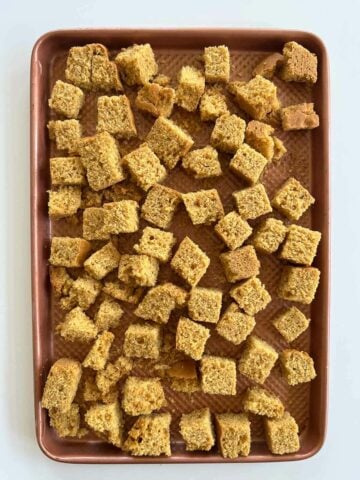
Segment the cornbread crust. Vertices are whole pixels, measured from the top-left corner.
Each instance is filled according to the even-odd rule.
[[[285,107],[280,110],[280,115],[282,127],[284,131],[312,129],[319,127],[319,118],[318,114],[314,110],[314,103],[302,103]]]

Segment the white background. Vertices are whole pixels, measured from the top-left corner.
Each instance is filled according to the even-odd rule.
[[[359,247],[360,243],[360,189],[359,185],[360,163],[359,145],[360,135],[360,65],[359,2],[355,0],[303,0],[299,1],[271,0],[209,0],[201,2],[196,0],[96,1],[61,0],[31,1],[0,0],[0,243],[0,479],[113,479],[214,479],[218,478],[269,479],[344,479],[351,480],[360,479],[358,463],[360,387],[359,363],[360,309]],[[35,441],[33,411],[32,372],[29,217],[29,69],[31,49],[37,38],[45,32],[53,29],[79,26],[154,27],[200,26],[239,27],[276,27],[308,30],[318,34],[327,45],[331,67],[332,119],[331,123],[332,137],[332,292],[329,425],[325,446],[314,458],[305,461],[293,463],[246,465],[122,466],[91,466],[59,464],[49,460],[41,453]]]

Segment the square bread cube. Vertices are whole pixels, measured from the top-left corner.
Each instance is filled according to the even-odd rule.
[[[266,306],[271,302],[271,297],[265,287],[257,277],[253,277],[242,283],[234,287],[230,291],[230,296],[235,300],[242,310],[249,315],[256,315],[260,311],[266,308]]]
[[[210,142],[213,147],[227,153],[235,153],[244,141],[246,122],[241,118],[234,114],[224,114],[217,118],[215,125],[210,138]]]
[[[109,357],[109,353],[110,349],[115,337],[113,333],[106,331],[100,333],[94,343],[83,362],[83,366],[98,371],[103,370],[107,362]]]
[[[159,378],[149,378],[130,376],[126,379],[123,390],[122,407],[127,415],[135,416],[151,414],[153,411],[158,410],[163,407],[166,403],[163,387]]]
[[[96,128],[97,132],[106,132],[122,139],[128,139],[136,136],[137,134],[134,118],[130,103],[128,99],[125,95],[121,95],[117,96],[100,96],[97,101],[97,111],[98,115]]]
[[[133,304],[138,304],[139,300],[143,293],[144,289],[135,286],[123,284],[118,280],[113,281],[108,281],[104,283],[103,292],[117,300]]]
[[[199,360],[202,358],[207,340],[210,336],[210,330],[207,328],[185,317],[180,317],[177,327],[176,334],[176,349],[184,353],[195,360]]]
[[[267,218],[260,224],[256,228],[254,234],[251,239],[251,243],[257,251],[263,254],[271,254],[277,251],[284,240],[288,230],[282,221],[274,218]]]
[[[194,225],[203,224],[211,224],[224,216],[224,209],[219,195],[217,189],[211,189],[209,190],[201,190],[184,194],[182,194],[182,199],[188,214],[191,220]]]
[[[104,56],[108,55],[106,47],[99,44],[89,44],[87,45],[73,47],[69,49],[66,65],[65,74],[66,80],[75,85],[81,88],[87,89],[91,89],[91,78],[92,62],[94,55]]]
[[[277,69],[283,65],[284,59],[283,55],[277,52],[271,54],[266,57],[254,68],[253,72],[253,76],[260,75],[265,78],[272,79]]]
[[[52,90],[51,97],[48,102],[50,108],[56,113],[64,116],[71,119],[71,118],[76,119],[78,116],[83,105],[85,96],[81,89],[73,85],[64,82],[60,80],[57,80],[54,85]]]
[[[316,372],[314,366],[314,362],[310,355],[306,352],[292,349],[287,349],[282,351],[279,358],[282,371],[285,378],[288,384],[292,386],[302,383],[310,382],[312,380],[316,377]]]
[[[123,254],[120,259],[118,274],[118,278],[125,283],[142,287],[153,287],[156,283],[159,270],[159,264],[156,259],[147,255],[133,255]]]
[[[229,165],[230,169],[238,176],[245,181],[251,185],[256,184],[259,180],[268,162],[266,158],[260,153],[255,150],[248,145],[243,143],[239,148],[231,160]]]
[[[48,205],[48,212],[49,216],[55,219],[58,219],[71,216],[76,214],[81,205],[81,188],[77,186],[60,186],[59,188],[53,189],[48,192],[49,196]]]
[[[108,363],[105,369],[97,372],[95,377],[96,385],[101,393],[102,395],[106,395],[112,391],[120,379],[130,373],[133,367],[133,362],[132,360],[122,356],[120,356],[112,363]]]
[[[115,62],[109,60],[108,56],[94,55],[92,60],[92,64],[91,79],[92,89],[97,90],[101,90],[106,92],[115,91],[122,91],[123,87],[121,82],[119,78],[119,75],[116,64]]]
[[[256,383],[263,384],[270,374],[278,358],[278,354],[274,348],[266,342],[253,335],[247,339],[245,348],[240,358],[238,366],[240,373]]]
[[[178,83],[176,91],[176,104],[190,112],[195,111],[205,90],[205,78],[199,70],[190,66],[183,66],[178,75]]]
[[[102,206],[103,198],[103,191],[96,192],[94,191],[89,187],[83,187],[82,190],[82,201],[81,208],[84,209],[94,207],[100,207]]]
[[[153,77],[157,74],[158,68],[153,51],[150,44],[148,42],[147,44],[135,45],[122,49],[116,56],[115,61],[119,67],[121,74],[125,81],[129,86],[146,84]]]
[[[158,325],[147,323],[131,323],[128,327],[124,335],[124,343],[123,347],[125,356],[130,357],[153,359],[157,359],[159,357],[161,345],[161,331]]]
[[[86,411],[85,416],[86,423],[101,439],[105,438],[107,442],[119,448],[122,446],[123,428],[124,430],[123,422],[124,424],[122,413],[120,409],[118,401],[107,404],[102,404],[98,403],[93,405]]]
[[[272,200],[271,205],[290,220],[297,221],[315,201],[314,197],[309,193],[307,189],[303,187],[299,181],[292,177],[287,180],[275,194]]]
[[[228,114],[229,112],[227,105],[225,95],[216,87],[207,89],[201,98],[200,103],[200,117],[202,121],[216,121],[217,118],[225,114]]]
[[[233,193],[233,197],[235,201],[238,211],[241,217],[247,220],[250,219],[252,220],[257,218],[268,213],[272,212],[272,208],[264,186],[261,184],[257,184],[257,185],[250,187],[244,189]]]
[[[227,280],[232,283],[258,275],[260,271],[260,263],[257,257],[254,247],[249,245],[235,250],[230,251],[220,254],[220,259],[224,269]]]
[[[274,318],[272,322],[274,326],[283,337],[289,343],[293,341],[297,338],[309,327],[310,321],[299,309],[293,306],[285,310],[280,313]]]
[[[104,299],[100,305],[98,310],[95,316],[95,324],[99,332],[111,329],[116,328],[120,325],[120,320],[124,312],[119,303],[109,297]]]
[[[139,207],[137,202],[133,200],[120,200],[122,201],[106,203],[103,206],[105,213],[105,228],[106,232],[111,234],[130,233],[136,232],[139,228],[139,220],[138,209]]]
[[[230,395],[236,395],[236,364],[234,359],[210,355],[205,355],[201,360],[201,381],[202,391],[209,394]]]
[[[280,71],[280,76],[282,80],[289,82],[295,81],[296,82],[305,82],[311,84],[317,83],[317,56],[301,45],[294,41],[285,43],[283,50],[283,55],[284,59],[282,67]]]
[[[102,284],[97,280],[89,276],[79,276],[72,284],[69,293],[69,297],[70,303],[80,306],[83,310],[87,310],[95,301],[101,290]]]
[[[255,120],[251,120],[247,125],[245,133],[245,140],[248,145],[260,153],[269,161],[273,159],[275,151],[274,140],[273,135],[274,129],[271,125]]]
[[[219,46],[204,47],[204,54],[205,76],[206,82],[210,83],[225,82],[225,83],[229,81],[230,73],[230,56],[229,49],[224,45]]]
[[[194,142],[192,138],[172,121],[161,116],[154,122],[146,138],[146,142],[151,149],[165,165],[169,169],[173,169],[176,165],[181,157],[187,154]]]
[[[214,288],[195,287],[191,290],[188,305],[189,314],[192,320],[200,322],[217,323],[219,319],[222,303],[222,291]]]
[[[59,324],[56,328],[57,333],[63,338],[67,341],[74,342],[89,342],[95,339],[97,335],[98,331],[96,326],[89,316],[87,316],[80,307],[76,307],[66,314],[63,322]]]
[[[137,419],[128,433],[128,436],[123,446],[124,451],[126,451],[135,456],[161,456],[159,455],[171,456],[170,430],[171,418],[170,413],[156,413],[158,414],[143,415],[138,418]]]
[[[209,257],[201,250],[199,246],[192,241],[189,237],[184,237],[170,263],[173,270],[189,284],[193,287],[197,285],[205,273],[210,263]]]
[[[256,323],[254,317],[243,313],[235,303],[231,303],[219,321],[216,327],[217,333],[224,338],[235,345],[240,345],[250,335],[254,328]]]
[[[217,442],[219,446],[221,454],[224,458],[229,458],[233,459],[242,456],[248,456],[250,452],[251,442],[250,422],[245,414],[225,413],[215,414],[215,420],[217,436]]]
[[[279,418],[283,416],[284,412],[284,406],[280,399],[277,396],[263,388],[258,386],[252,386],[247,389],[243,398],[242,405],[244,411],[257,415],[265,416],[269,418]]]
[[[105,245],[105,246],[98,250],[89,257],[84,263],[84,270],[88,273],[94,278],[98,280],[102,279],[109,273],[113,270],[117,268],[120,260],[120,255],[118,251],[114,245],[110,242]]]
[[[91,249],[91,245],[88,241],[81,238],[61,237],[52,237],[51,242],[51,249],[49,261],[50,265],[70,268],[77,267],[82,267],[84,262],[88,255]]]
[[[265,419],[265,424],[266,442],[271,453],[280,455],[297,452],[300,448],[299,435],[299,428],[294,418],[286,411],[281,418],[271,419]]]
[[[60,297],[64,295],[68,295],[70,289],[73,282],[73,280],[67,272],[66,267],[58,267],[50,266],[49,269],[50,282],[56,297]]]
[[[81,161],[80,157],[55,157],[50,159],[50,172],[51,182],[52,186],[65,186],[70,185],[81,186],[86,184],[86,173]]]
[[[151,189],[148,193],[145,201],[142,206],[141,213],[142,217],[147,221],[161,228],[165,229],[169,228],[176,210],[181,200],[181,196],[179,192],[170,188],[156,184]]]
[[[145,227],[143,231],[142,235],[138,243],[134,245],[134,249],[137,253],[151,256],[164,263],[169,261],[171,255],[172,249],[176,242],[175,235],[171,232],[167,232],[156,228],[150,227]]]
[[[214,148],[210,146],[205,146],[207,147],[190,151],[182,160],[182,166],[188,173],[193,175],[197,179],[201,179],[214,177],[222,175],[221,165],[218,159],[218,153]]]
[[[71,153],[75,153],[77,150],[78,141],[79,141],[82,135],[82,128],[79,120],[70,119],[68,120],[53,120],[49,121],[47,126],[49,131],[49,135],[50,139],[55,141],[57,150],[65,150]]]
[[[156,117],[162,116],[167,118],[172,114],[175,98],[175,91],[173,88],[166,86],[162,86],[156,83],[147,83],[139,90],[135,102],[136,107],[140,110],[147,112]]]
[[[137,185],[144,190],[147,191],[154,185],[163,181],[167,175],[165,167],[161,164],[159,159],[146,144],[144,144],[124,157],[123,161],[130,172],[132,178]]]
[[[79,405],[75,403],[72,403],[69,411],[65,412],[60,412],[56,409],[51,409],[49,412],[50,422],[50,426],[53,427],[57,435],[61,438],[70,437],[74,437],[81,438],[82,434],[80,427],[80,418]]]
[[[284,131],[301,130],[307,130],[317,128],[319,125],[319,115],[315,112],[313,103],[301,103],[282,108],[280,111],[280,116],[282,128]]]
[[[209,408],[204,408],[192,411],[193,412],[186,414],[182,414],[179,426],[180,426],[180,432],[185,442],[186,451],[194,451],[198,450],[205,451],[209,451],[215,444],[215,438],[214,431],[211,419],[211,413]]]
[[[321,238],[321,233],[296,225],[291,225],[288,230],[287,236],[280,252],[279,258],[286,260],[292,263],[298,264],[311,265],[316,255],[318,245]]]
[[[216,225],[214,229],[217,234],[223,241],[229,249],[234,250],[242,246],[243,242],[252,234],[252,229],[245,219],[244,221],[237,212],[233,211],[223,217]]]
[[[110,236],[107,230],[106,217],[106,212],[104,208],[98,207],[90,207],[84,209],[83,216],[83,237],[88,240],[109,240]]]
[[[310,304],[314,299],[320,280],[320,270],[314,267],[294,267],[288,266],[283,268],[282,274],[278,288],[278,296],[285,300],[293,301],[305,304]]]

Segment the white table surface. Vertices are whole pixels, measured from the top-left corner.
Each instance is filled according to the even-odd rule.
[[[360,65],[359,2],[355,0],[306,0],[298,1],[272,0],[222,0],[197,2],[193,0],[148,0],[143,2],[94,0],[29,1],[1,0],[0,25],[0,235],[0,479],[108,479],[210,479],[222,478],[265,479],[359,479],[358,462],[360,387],[359,363],[360,309],[360,224],[358,212],[360,204],[360,158],[359,153]],[[331,128],[332,132],[332,296],[329,418],[327,440],[322,450],[314,457],[303,462],[270,464],[155,466],[92,466],[59,464],[47,459],[38,448],[34,434],[32,373],[29,218],[29,69],[31,49],[36,39],[45,32],[53,29],[79,26],[156,27],[166,26],[273,27],[301,29],[311,31],[321,36],[328,48],[331,70],[332,114]]]

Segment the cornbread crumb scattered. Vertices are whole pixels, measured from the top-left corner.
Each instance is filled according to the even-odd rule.
[[[76,307],[66,314],[63,322],[57,326],[57,331],[65,340],[73,342],[89,342],[95,339],[97,335],[98,331],[96,326],[92,320],[84,313],[80,307]]]
[[[216,327],[217,333],[224,338],[235,345],[240,345],[250,335],[254,328],[256,323],[254,317],[243,313],[235,303],[231,303],[219,321]]]
[[[76,214],[81,205],[81,188],[76,186],[61,186],[53,190],[49,190],[48,211],[49,216],[55,219],[58,219],[71,216]]]
[[[105,331],[100,333],[94,343],[83,362],[83,366],[98,371],[103,370],[108,360],[109,354],[110,349],[115,337],[113,333]]]
[[[302,103],[285,107],[280,110],[280,115],[282,127],[284,131],[296,130],[313,129],[319,127],[319,118],[318,114],[314,110],[314,103]]]
[[[273,320],[272,322],[274,326],[287,342],[291,343],[293,341],[309,327],[310,321],[298,308],[293,306],[278,314]]]
[[[241,309],[245,311],[249,315],[256,315],[260,311],[264,309],[270,303],[271,299],[270,295],[264,286],[258,278],[254,277],[244,282],[237,286],[233,287],[230,291],[230,296],[237,302]]]
[[[147,255],[133,255],[123,254],[120,259],[118,275],[119,279],[125,283],[142,287],[153,287],[156,283],[159,270],[159,264],[156,259]]]
[[[214,288],[195,287],[191,290],[188,305],[189,314],[192,320],[200,322],[217,323],[219,319],[222,303],[222,291]]]
[[[82,186],[86,184],[85,170],[79,157],[55,157],[50,159],[50,172],[51,182],[52,186],[66,186],[71,185],[78,186]]]
[[[291,225],[288,230],[287,236],[280,252],[279,257],[292,263],[298,264],[311,265],[315,257],[317,250],[317,248],[321,238],[321,233],[296,225]]]
[[[201,360],[201,384],[203,393],[225,395],[236,395],[236,364],[234,359],[210,355],[205,355]]]
[[[282,221],[274,218],[267,218],[256,228],[254,234],[251,239],[251,243],[255,249],[263,254],[271,254],[277,251],[284,240],[288,229],[287,228]]]
[[[207,328],[185,317],[180,317],[177,327],[176,334],[176,349],[184,353],[195,360],[201,360],[205,347],[207,341],[210,336],[210,330]]]
[[[286,411],[281,418],[275,419],[265,419],[265,429],[267,445],[271,453],[280,455],[297,452],[300,448],[299,437],[299,428],[294,418]]]
[[[123,392],[122,406],[126,414],[133,416],[144,415],[150,414],[154,411],[163,407],[166,403],[163,388],[159,378],[148,378],[129,376],[125,382]]]
[[[215,414],[215,420],[217,436],[217,440],[221,454],[225,458],[236,458],[239,456],[248,456],[250,452],[251,441],[250,422],[245,414],[225,413]]]
[[[294,41],[284,43],[283,52],[284,61],[280,73],[282,80],[289,82],[295,81],[296,82],[305,82],[311,84],[317,83],[317,57],[306,48]]]
[[[166,170],[158,158],[146,144],[145,144],[125,156],[123,160],[129,170],[132,177],[136,184],[147,192],[154,184],[162,182],[166,176]]]
[[[124,443],[124,450],[135,456],[159,456],[163,454],[167,456],[171,456],[170,431],[171,415],[168,413],[160,413],[156,414],[146,415],[141,416],[137,419],[128,433],[128,437]]]
[[[240,358],[238,367],[240,373],[256,383],[263,384],[269,375],[278,358],[278,354],[274,348],[266,342],[253,335],[247,339],[245,348]]]
[[[157,74],[158,68],[153,51],[149,43],[141,45],[135,45],[122,49],[115,58],[115,62],[118,64],[122,76],[127,84],[131,86],[134,85],[145,85],[151,78]]]
[[[283,268],[282,274],[278,288],[278,296],[283,299],[302,303],[309,304],[313,301],[320,279],[320,270],[314,267],[294,267],[288,266]]]
[[[231,160],[229,165],[231,170],[242,179],[251,185],[256,184],[259,180],[268,162],[266,158],[260,153],[255,150],[248,145],[244,143],[239,148]]]
[[[200,99],[203,94],[205,90],[205,79],[202,74],[199,70],[193,67],[189,66],[183,66],[180,71],[178,75],[178,85],[176,91],[176,103],[181,107],[190,112],[195,111],[199,103]]]
[[[210,263],[210,259],[200,248],[197,244],[192,241],[189,237],[184,237],[171,261],[171,266],[177,274],[193,287],[197,285],[205,273]]]
[[[195,410],[187,414],[182,414],[180,422],[180,432],[185,442],[187,452],[188,451],[193,451],[198,450],[209,451],[215,444],[215,438],[214,431],[211,419],[211,414],[209,408],[202,408],[204,409]]]
[[[117,268],[120,260],[120,255],[114,245],[110,242],[105,245],[105,246],[98,250],[89,257],[84,263],[84,270],[88,273],[94,278],[98,280],[102,279],[109,273],[113,270]]]
[[[156,117],[162,116],[165,117],[169,117],[172,112],[175,100],[175,89],[155,83],[147,83],[138,92],[135,102],[135,104],[139,110],[145,111]]]
[[[57,79],[52,90],[51,97],[48,102],[51,109],[58,114],[66,117],[72,119],[76,119],[78,116],[83,105],[85,96],[81,89],[73,85],[64,82]]]
[[[99,332],[107,330],[118,327],[120,324],[120,320],[124,313],[119,303],[111,298],[105,298],[100,305],[98,310],[95,316],[95,324]]]
[[[272,79],[277,69],[283,65],[284,60],[284,56],[281,54],[276,52],[268,56],[263,60],[255,67],[253,71],[253,75],[255,76],[259,75],[267,79]]]
[[[105,228],[106,232],[111,234],[130,233],[136,232],[139,228],[138,203],[133,200],[120,200],[122,201],[106,203],[103,205],[105,213]]]
[[[217,234],[223,241],[229,249],[234,250],[242,246],[243,242],[252,234],[252,229],[245,219],[244,221],[241,217],[237,212],[233,211],[226,215],[217,223],[215,227],[215,231]]]
[[[87,241],[81,238],[61,237],[53,237],[51,240],[51,251],[49,261],[50,265],[70,268],[75,267],[81,267],[88,255],[91,249],[91,244]]]
[[[142,236],[139,241],[139,243],[134,245],[134,249],[137,253],[151,256],[164,263],[169,261],[171,254],[172,249],[176,242],[175,237],[172,232],[166,232],[156,228],[150,227],[145,227],[143,231]]]
[[[76,153],[77,149],[78,142],[82,135],[82,129],[81,124],[78,120],[72,119],[67,120],[52,120],[48,122],[47,126],[49,131],[49,135],[50,139],[55,141],[57,150],[65,150],[71,153]]]
[[[197,179],[202,179],[206,178],[215,177],[222,175],[221,165],[218,159],[218,153],[214,148],[210,146],[205,147],[200,149],[190,151],[182,160],[182,164],[183,168],[191,174]]]
[[[225,95],[217,88],[213,87],[206,90],[202,96],[200,102],[200,117],[202,121],[216,121],[217,118],[225,114],[229,113],[226,101]]]
[[[85,414],[85,420],[88,425],[95,433],[108,442],[120,448],[122,446],[123,428],[123,416],[117,401],[109,404],[95,404],[88,409]]]
[[[148,323],[131,323],[128,327],[124,335],[124,352],[125,356],[130,357],[156,359],[159,357],[161,345],[161,331],[159,325],[156,325]]]
[[[165,229],[169,228],[177,207],[181,200],[181,196],[179,192],[170,188],[157,184],[149,191],[141,210],[142,217],[147,221],[161,228]]]
[[[244,396],[242,403],[244,411],[257,415],[265,416],[269,418],[279,418],[283,416],[284,412],[284,406],[280,399],[275,395],[263,388],[258,386],[252,386],[247,389]]]
[[[282,370],[284,376],[288,384],[293,386],[302,383],[310,382],[312,380],[316,377],[316,374],[314,366],[314,362],[310,355],[306,352],[296,350],[292,349],[286,349],[281,352],[279,357]]]
[[[205,47],[204,52],[205,78],[207,83],[227,82],[229,81],[230,73],[230,55],[228,47],[221,45],[222,46],[217,46]]]
[[[119,138],[126,139],[131,138],[137,135],[137,132],[131,107],[129,100],[125,95],[121,95],[117,96],[99,96],[97,103],[97,110],[98,114],[96,132],[107,132]]]
[[[211,134],[210,141],[211,145],[215,148],[228,153],[235,153],[244,141],[246,122],[241,118],[234,114],[224,114],[217,118],[214,128]]]
[[[235,201],[238,211],[241,217],[247,220],[249,219],[253,219],[271,212],[272,208],[264,186],[261,184],[257,184],[257,185],[250,187],[244,189],[233,193],[233,197]]]
[[[224,269],[227,280],[232,283],[258,275],[260,270],[260,263],[257,257],[256,252],[253,246],[247,246],[220,254],[220,259]]]
[[[199,190],[199,191],[182,194],[182,199],[192,222],[194,225],[203,224],[209,224],[214,222],[223,217],[224,211],[220,197],[216,189],[209,190]]]

